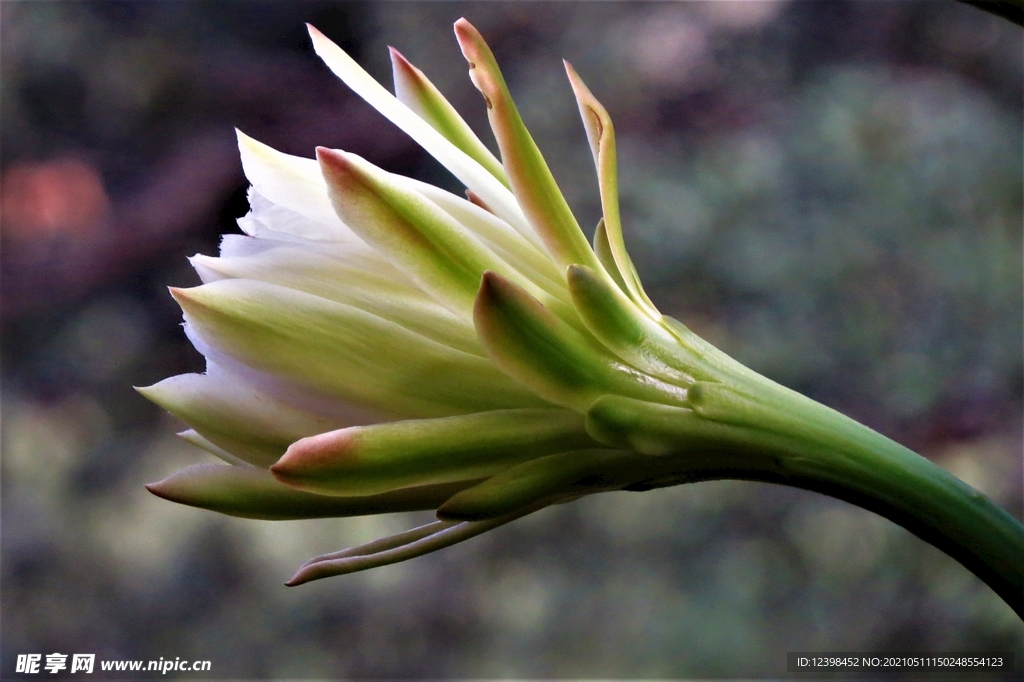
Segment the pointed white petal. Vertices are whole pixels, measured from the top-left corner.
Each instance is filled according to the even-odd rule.
[[[294,409],[314,415],[332,422],[359,425],[379,422],[387,416],[383,411],[361,407],[342,397],[313,389],[282,376],[275,375],[245,364],[222,350],[206,342],[187,321],[182,325],[186,336],[199,353],[206,359],[207,375],[214,376],[225,373],[237,381],[249,386]]]
[[[214,455],[223,461],[234,466],[249,467],[257,468],[254,465],[232,454],[226,450],[214,444],[205,438],[192,428],[175,435],[186,441]]]
[[[268,283],[230,278],[190,289],[172,291],[184,311],[191,335],[201,340],[204,356],[210,348],[252,368],[312,391],[397,416],[416,417],[453,415],[492,409],[545,406],[544,402],[507,378],[486,359],[450,348],[357,308]]]
[[[271,242],[272,247],[244,256],[214,258],[198,255],[190,259],[205,283],[227,278],[260,280],[310,294],[355,307],[395,323],[439,343],[482,357],[484,353],[471,324],[458,318],[428,296],[376,252],[362,244],[351,244],[348,250],[356,252],[347,258],[336,258],[301,243]]]
[[[145,396],[184,421],[210,442],[237,457],[256,466],[268,467],[280,457],[291,443],[301,438],[338,428],[346,424],[295,409],[244,383],[211,365],[207,374],[188,374],[171,377],[152,386],[137,389]]]
[[[477,162],[450,142],[376,81],[339,47],[311,25],[307,25],[315,51],[332,71],[361,97],[411,137],[469,188],[482,198],[497,214],[535,244],[536,238],[511,192]]]
[[[251,216],[241,220],[240,224],[248,234],[258,235],[261,228],[291,233],[305,238],[327,240],[353,240],[357,238],[337,216],[327,196],[326,186],[316,161],[282,153],[247,136],[240,131],[236,131],[243,170],[259,196],[267,202],[256,200]],[[307,221],[295,220],[294,216],[277,211],[278,206],[305,217]]]

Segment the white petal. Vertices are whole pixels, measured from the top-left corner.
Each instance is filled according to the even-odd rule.
[[[258,241],[270,242],[271,246],[249,255],[214,258],[198,255],[190,259],[204,283],[230,278],[258,280],[287,287],[358,308],[395,323],[439,343],[482,357],[484,353],[471,324],[458,318],[429,297],[381,256],[362,244],[344,244],[357,254],[349,258],[335,258],[314,244]],[[332,245],[337,252],[342,245]]]
[[[292,408],[223,370],[214,363],[209,363],[207,374],[186,374],[168,378],[152,386],[140,390],[144,395],[187,423],[212,444],[251,464],[266,467],[277,461],[291,443],[301,438],[332,430],[347,425],[342,420],[331,419]]]
[[[447,416],[494,409],[546,406],[544,402],[508,378],[484,358],[453,349],[357,308],[269,283],[231,278],[172,293],[181,305],[190,328],[190,338],[198,338],[197,348],[206,355],[210,348],[245,365],[319,395],[330,396],[399,417]]]
[[[236,466],[249,467],[256,466],[234,455],[205,438],[192,428],[177,434],[182,439],[214,455],[223,461]]]
[[[274,203],[262,196],[254,187],[249,187],[248,198],[251,209],[247,214],[236,221],[242,231],[249,236],[282,239],[298,238],[317,241],[352,241],[358,239],[335,217],[336,225],[328,225],[285,207]]]
[[[188,340],[206,360],[208,376],[224,373],[270,397],[297,410],[316,415],[327,420],[353,425],[361,425],[379,422],[385,417],[381,412],[363,408],[341,398],[318,391],[281,377],[261,371],[245,364],[207,343],[186,321],[182,326]]]
[[[450,142],[376,81],[339,47],[312,26],[307,24],[315,51],[332,71],[361,97],[411,137],[469,188],[482,198],[497,214],[533,243],[540,244],[515,199],[514,195],[477,162]]]
[[[326,186],[316,161],[282,153],[247,136],[236,130],[243,169],[247,178],[255,189],[253,212],[239,223],[243,230],[255,236],[262,229],[270,229],[312,239],[349,241],[358,239],[336,214],[327,196]],[[307,221],[296,220],[294,216],[277,209],[286,209],[307,219]]]

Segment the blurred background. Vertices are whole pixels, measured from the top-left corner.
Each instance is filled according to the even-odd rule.
[[[304,522],[243,521],[170,504],[148,494],[141,485],[210,457],[173,436],[182,426],[131,389],[204,366],[180,330],[180,313],[165,288],[199,283],[185,257],[216,252],[218,240],[248,208],[232,127],[289,153],[311,156],[315,144],[345,148],[388,168],[462,191],[453,178],[329,74],[310,49],[302,22],[311,21],[389,86],[388,44],[394,45],[428,74],[487,141],[486,118],[450,29],[455,18],[467,16],[491,43],[523,115],[583,225],[597,224],[599,205],[589,148],[559,59],[570,60],[617,123],[625,235],[643,279],[658,306],[760,372],[828,404],[924,454],[1020,515],[1022,502],[1022,33],[1019,27],[957,2],[686,2],[682,3],[112,2],[4,2],[0,7],[0,209],[2,217],[2,676],[12,676],[16,653],[93,652],[100,659],[209,659],[215,678],[782,677],[787,650],[1014,651],[1024,661],[1024,626],[993,592],[945,555],[871,513],[819,495],[766,484],[710,482],[651,492],[607,494],[545,511],[454,548],[403,564],[289,589],[281,585],[306,558],[425,522],[430,513]]]

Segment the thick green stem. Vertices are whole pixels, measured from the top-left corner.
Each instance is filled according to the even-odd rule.
[[[719,384],[700,384],[692,391],[693,409],[664,406],[610,396],[600,399],[588,413],[588,431],[604,442],[651,454],[650,476],[627,489],[639,490],[688,482],[726,478],[772,482],[815,491],[841,499],[886,517],[953,557],[990,586],[1024,620],[1024,525],[995,503],[937,465],[872,430],[820,404],[764,379],[757,397],[753,397],[750,383],[736,391]]]

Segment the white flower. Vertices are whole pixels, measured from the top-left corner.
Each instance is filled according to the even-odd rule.
[[[219,257],[191,259],[204,285],[172,292],[184,311],[187,335],[207,360],[206,374],[176,376],[140,391],[191,426],[182,436],[228,463],[194,465],[149,487],[157,496],[246,518],[287,519],[435,509],[441,521],[307,562],[290,584],[399,561],[452,544],[552,504],[607,490],[638,490],[716,478],[754,479],[822,491],[887,516],[952,554],[1023,613],[1024,527],[977,492],[912,452],[847,418],[748,370],[655,309],[644,293],[623,243],[617,197],[614,131],[605,111],[566,63],[594,155],[604,213],[590,246],[523,124],[487,45],[467,21],[454,25],[474,83],[482,94],[501,155],[499,163],[422,73],[392,50],[397,99],[380,86],[338,47],[310,26],[315,51],[339,77],[434,156],[466,186],[468,199],[382,170],[353,154],[318,147],[315,160],[284,155],[239,133],[242,164],[251,184],[250,213],[238,222],[245,234],[225,236]]]
[[[597,254],[591,249],[521,121],[486,44],[464,19],[455,27],[475,83],[484,96],[505,163],[496,159],[422,73],[392,50],[397,99],[380,86],[337,46],[310,26],[315,50],[341,79],[429,151],[466,185],[468,198],[381,170],[354,154],[319,148],[316,160],[288,156],[238,133],[242,164],[250,183],[250,213],[238,221],[244,235],[225,235],[218,258],[197,255],[191,260],[204,285],[172,292],[184,311],[186,334],[207,359],[207,373],[176,376],[140,391],[193,427],[182,436],[231,465],[195,465],[149,488],[174,501],[253,518],[303,518],[443,507],[445,521],[429,526],[433,540],[459,538],[584,491],[571,489],[576,479],[636,456],[595,440],[586,430],[584,414],[603,395],[617,395],[683,407],[692,377],[663,347],[678,343],[646,298],[622,244],[615,193],[613,132],[606,114],[567,64],[600,169],[605,218],[598,230]],[[628,474],[589,489],[617,488],[645,477],[643,466]]]

